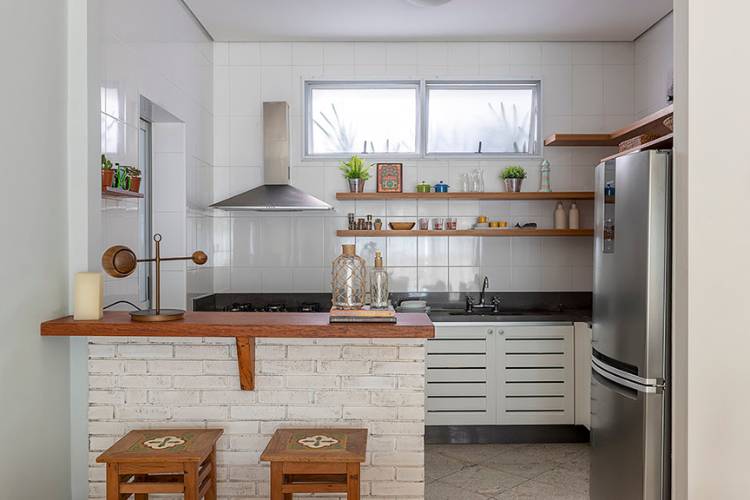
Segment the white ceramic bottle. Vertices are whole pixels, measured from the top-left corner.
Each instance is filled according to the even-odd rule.
[[[567,229],[567,217],[566,212],[561,201],[559,201],[556,208],[554,212],[554,229]]]
[[[569,229],[579,229],[579,222],[580,218],[579,210],[574,200],[571,204],[568,215],[569,223],[568,222]]]

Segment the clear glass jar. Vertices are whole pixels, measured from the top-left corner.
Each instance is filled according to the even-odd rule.
[[[359,309],[365,306],[367,285],[366,263],[362,258],[356,255],[355,245],[342,245],[342,254],[333,261],[332,270],[332,306],[343,309]]]

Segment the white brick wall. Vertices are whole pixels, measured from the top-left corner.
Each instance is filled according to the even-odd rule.
[[[225,429],[219,444],[218,461],[219,497],[223,499],[268,499],[268,465],[259,461],[259,455],[278,426],[341,426],[366,427],[370,430],[367,457],[362,473],[362,498],[382,500],[415,500],[424,498],[424,341],[411,339],[398,340],[326,339],[258,339],[256,347],[256,391],[239,390],[234,339],[192,339],[123,338],[117,339],[91,339],[89,346],[89,399],[90,499],[105,497],[104,466],[95,463],[96,456],[131,429],[149,427],[208,427]]]

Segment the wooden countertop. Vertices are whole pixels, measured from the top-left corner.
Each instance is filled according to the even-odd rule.
[[[434,337],[434,327],[428,316],[422,313],[397,313],[397,324],[378,323],[330,324],[328,313],[204,312],[186,312],[183,320],[163,322],[132,322],[127,312],[105,312],[102,321],[76,321],[70,316],[44,322],[41,326],[41,336],[117,336],[140,337],[267,337],[290,338],[430,338]]]

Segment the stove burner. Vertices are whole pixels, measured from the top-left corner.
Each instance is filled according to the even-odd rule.
[[[252,304],[248,303],[236,303],[236,302],[224,307],[223,310],[227,312],[252,312],[253,310]]]
[[[264,305],[263,310],[267,312],[284,312],[287,310],[286,305],[277,303],[271,303],[271,304]]]
[[[300,304],[299,311],[302,312],[320,312],[321,307],[320,303],[314,302],[316,303],[310,303],[304,302]]]

